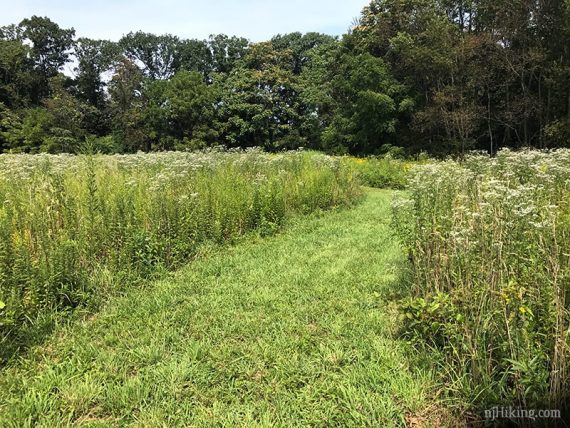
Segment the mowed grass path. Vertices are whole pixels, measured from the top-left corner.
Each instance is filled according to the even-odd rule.
[[[96,317],[61,328],[53,337],[18,362],[0,372],[0,426],[163,426],[325,426],[405,426],[405,415],[423,411],[428,401],[430,376],[412,369],[403,345],[393,334],[397,319],[389,301],[389,290],[397,284],[403,256],[390,229],[389,191],[369,191],[364,202],[353,209],[297,219],[283,233],[269,238],[249,240],[230,248],[213,249],[168,279],[128,292],[107,305]]]

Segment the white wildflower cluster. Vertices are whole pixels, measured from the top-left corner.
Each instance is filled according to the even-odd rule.
[[[530,383],[526,375],[519,377],[518,361],[541,361],[529,371],[536,380],[537,370],[543,370],[540,379],[559,377],[559,361],[568,361],[570,312],[567,296],[570,258],[570,149],[552,151],[501,151],[494,157],[474,153],[461,161],[447,161],[413,168],[408,196],[394,204],[396,227],[408,251],[411,264],[413,303],[405,314],[412,320],[407,326],[409,330],[441,349],[445,356],[480,372],[496,372],[498,383],[506,379],[523,392]],[[443,333],[439,341],[431,341],[434,324]],[[453,311],[451,317],[441,301],[448,302]],[[404,222],[397,213],[404,214]]]
[[[562,149],[553,151],[501,151],[493,158],[480,154],[471,155],[461,162],[451,160],[414,167],[411,171],[412,176],[409,181],[409,191],[412,201],[400,200],[394,204],[394,209],[407,211],[414,226],[413,247],[422,255],[426,270],[432,269],[435,263],[446,263],[448,268],[467,263],[479,263],[481,272],[485,270],[485,264],[494,263],[491,258],[503,257],[505,252],[509,252],[510,262],[520,264],[529,259],[540,260],[539,254],[547,254],[549,250],[546,246],[556,238],[560,240],[556,235],[560,223],[568,222],[570,206],[570,150]]]

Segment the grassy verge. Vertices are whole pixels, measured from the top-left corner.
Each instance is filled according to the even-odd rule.
[[[0,426],[7,426],[178,426],[402,426],[429,419],[431,373],[414,370],[403,343],[392,336],[398,325],[387,298],[399,282],[403,256],[391,232],[389,214],[390,192],[371,191],[359,207],[296,220],[283,234],[208,252],[169,279],[157,282],[145,289],[135,289],[112,302],[95,317],[59,330],[45,345],[32,349],[27,357],[4,369],[0,377]]]

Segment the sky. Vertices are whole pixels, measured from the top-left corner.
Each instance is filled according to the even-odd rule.
[[[184,38],[206,39],[210,34],[221,33],[245,37],[254,42],[269,40],[273,35],[299,31],[304,32],[315,31],[333,35],[344,34],[365,5],[369,4],[369,0],[212,0],[208,1],[190,0],[52,0],[0,0],[0,26],[19,23],[22,19],[33,15],[47,16],[64,28],[75,28],[77,37],[117,40],[127,32],[140,30],[157,34],[169,33]]]

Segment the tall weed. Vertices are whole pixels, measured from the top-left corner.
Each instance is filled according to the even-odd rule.
[[[515,152],[503,150],[493,158],[474,154],[461,163],[450,161],[416,167],[412,169],[408,195],[394,202],[394,221],[409,254],[413,271],[412,298],[405,306],[405,316],[408,336],[441,355],[443,379],[469,403],[482,407],[500,404],[560,408],[569,400],[570,312],[570,149],[547,152],[529,151]]]
[[[75,156],[67,155],[0,155],[0,344],[4,350],[18,342],[22,327],[34,322],[38,315],[82,304],[92,295],[105,292],[104,287],[120,287],[124,283],[151,277],[157,272],[175,267],[191,258],[205,241],[224,243],[255,229],[264,235],[278,229],[289,215],[349,204],[359,195],[359,188],[351,170],[336,159],[314,153],[294,152],[276,155],[251,150],[244,152],[163,153],[157,154]]]

